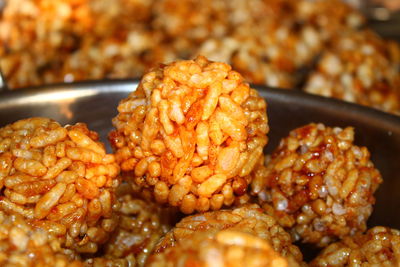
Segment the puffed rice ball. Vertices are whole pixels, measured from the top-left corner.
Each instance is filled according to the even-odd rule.
[[[115,203],[115,189],[118,185],[119,166],[115,163],[114,156],[106,153],[103,144],[99,142],[97,133],[90,131],[85,124],[79,123],[72,126],[63,127],[53,120],[45,118],[29,118],[8,125],[0,129],[0,187],[2,191],[0,199],[0,208],[7,213],[21,215],[33,225],[49,231],[58,237],[64,247],[73,249],[80,253],[93,253],[97,251],[99,245],[104,243],[117,224],[117,219],[113,213],[113,207]]]
[[[36,229],[30,225],[19,215],[7,215],[2,211],[0,211],[0,265],[6,267],[21,267],[25,266],[38,267],[46,266],[63,267],[67,266],[76,267],[83,266],[76,255],[72,252],[61,248],[58,238],[41,229]]]
[[[345,237],[342,241],[332,244],[323,250],[310,264],[310,266],[317,267],[328,267],[361,266],[365,267],[380,266],[400,266],[400,231],[386,227],[378,226],[369,230],[364,234],[357,235],[353,237]]]
[[[343,31],[348,30],[354,33],[365,25],[367,20],[361,13],[360,11],[341,0],[316,0],[312,1],[306,0],[297,1],[295,16],[296,15],[298,21],[309,24],[317,30],[320,38],[328,42],[336,39]]]
[[[292,240],[290,236],[277,222],[274,218],[268,215],[264,214],[262,209],[256,204],[247,204],[232,210],[222,210],[197,214],[183,218],[173,229],[164,236],[155,248],[154,254],[161,253],[169,254],[167,249],[190,241],[184,241],[194,238],[194,234],[203,232],[206,236],[208,231],[217,231],[223,230],[238,231],[253,236],[254,239],[260,238],[270,243],[271,247],[282,256],[302,264],[302,254],[298,247],[292,244]],[[193,249],[202,249],[194,247]]]
[[[399,59],[400,47],[394,43],[385,41],[371,31],[361,31],[356,33],[352,32],[344,33],[332,44],[331,48],[326,50],[322,55],[317,64],[317,67],[309,76],[303,89],[309,93],[335,98],[368,106],[391,113],[400,114],[400,94],[398,89],[400,85]]]
[[[238,231],[210,229],[206,231],[193,234],[190,238],[179,240],[175,246],[168,248],[161,253],[156,254],[149,258],[147,265],[151,267],[171,266],[220,266],[239,267],[243,266],[250,267],[276,267],[299,266],[296,262],[292,261],[290,265],[287,260],[272,249],[268,242],[256,236]]]
[[[120,219],[116,230],[108,241],[103,249],[103,253],[102,257],[89,260],[86,263],[93,266],[109,263],[116,265],[123,264],[122,266],[144,266],[148,256],[151,254],[156,244],[159,242],[160,238],[168,232],[178,220],[179,215],[175,208],[163,208],[155,203],[150,203],[138,197],[138,193],[133,191],[128,184],[124,183],[119,186],[117,191],[119,206],[116,211],[119,215]]]
[[[354,145],[354,130],[350,126],[344,129],[326,127],[321,124],[310,124],[291,131],[288,137],[282,139],[279,146],[267,161],[265,167],[258,170],[252,184],[252,193],[258,196],[259,202],[268,214],[273,215],[283,227],[290,230],[295,240],[301,240],[305,243],[313,243],[319,246],[326,246],[336,239],[362,232],[366,230],[366,222],[372,211],[372,206],[375,202],[374,194],[382,180],[381,175],[370,160],[370,154],[367,148]]]
[[[109,138],[122,171],[130,173],[132,177],[131,182],[154,195],[155,200],[160,203],[178,207],[183,213],[188,214],[198,211],[217,210],[224,206],[230,206],[236,201],[246,201],[246,190],[253,177],[253,168],[263,162],[263,148],[268,140],[266,135],[269,131],[265,100],[256,91],[243,81],[242,77],[227,64],[209,61],[201,56],[193,60],[178,61],[151,71],[144,76],[136,91],[120,102],[118,107],[119,115],[112,120],[116,129],[110,133]]]

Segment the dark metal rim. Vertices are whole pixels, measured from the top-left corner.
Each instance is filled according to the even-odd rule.
[[[308,107],[317,110],[323,110],[340,113],[341,114],[345,113],[350,118],[357,118],[357,120],[365,120],[369,123],[380,125],[384,128],[385,125],[391,125],[400,126],[400,116],[397,116],[371,108],[330,98],[308,94],[300,91],[290,90],[276,89],[264,86],[257,85],[253,85],[268,102],[268,98],[278,100],[279,103],[296,104],[302,107]],[[54,84],[28,88],[12,91],[6,91],[0,92],[0,108],[12,105],[25,104],[24,99],[35,96],[42,102],[48,102],[52,100],[52,96],[62,93],[65,95],[88,96],[104,93],[121,92],[129,93],[135,89],[139,83],[139,79],[123,79],[121,80],[106,80],[90,81],[71,83]],[[40,96],[48,96],[42,98]]]

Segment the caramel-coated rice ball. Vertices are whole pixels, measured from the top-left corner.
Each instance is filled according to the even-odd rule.
[[[400,266],[400,231],[386,227],[378,226],[369,230],[364,234],[357,235],[353,237],[345,237],[342,241],[332,244],[323,250],[309,265],[313,267],[328,267],[361,266],[365,267],[380,266]]]
[[[2,191],[0,198],[0,208],[7,213],[22,215],[30,223],[51,232],[60,239],[63,246],[74,249],[80,253],[93,253],[97,251],[98,245],[104,243],[116,226],[117,220],[113,214],[113,206],[115,202],[115,189],[118,185],[119,166],[115,163],[114,156],[106,153],[103,144],[99,142],[97,133],[90,131],[85,124],[78,123],[72,126],[61,127],[57,122],[46,118],[30,118],[10,124],[0,129],[0,187]]]
[[[151,71],[143,77],[136,91],[120,102],[118,107],[119,115],[112,120],[116,130],[112,131],[109,136],[117,160],[123,172],[129,172],[133,178],[131,182],[152,193],[157,202],[179,207],[182,212],[188,214],[198,211],[218,210],[223,206],[229,206],[244,197],[249,184],[253,178],[253,168],[263,162],[263,148],[268,140],[266,136],[269,130],[266,112],[266,104],[263,98],[243,80],[242,76],[225,63],[212,62],[201,56],[194,60],[178,61]]]
[[[333,42],[330,48],[323,53],[317,63],[317,69],[310,73],[303,90],[309,93],[335,98],[368,106],[391,113],[400,114],[400,96],[398,88],[400,87],[400,75],[399,71],[400,57],[400,46],[394,42],[390,42],[383,39],[371,31],[366,30],[355,33],[351,32],[344,33]]]
[[[302,254],[298,247],[292,244],[292,240],[290,236],[277,222],[273,217],[266,215],[258,205],[254,204],[247,204],[232,210],[224,210],[202,213],[183,218],[174,228],[163,237],[155,249],[154,254],[161,253],[169,253],[163,252],[169,248],[191,241],[185,241],[193,238],[194,234],[201,233],[208,235],[206,232],[213,233],[223,230],[238,231],[253,236],[255,239],[260,238],[270,243],[271,247],[282,256],[302,264]],[[202,248],[194,248],[199,250]]]
[[[110,265],[113,266],[144,266],[147,259],[162,236],[168,232],[178,220],[178,213],[176,209],[170,207],[164,208],[155,203],[150,203],[138,197],[138,192],[133,191],[128,184],[124,183],[118,187],[117,191],[119,206],[116,211],[120,217],[117,229],[107,243],[103,249],[103,255],[98,258],[90,259],[85,262],[89,265],[98,266]]]
[[[76,255],[72,252],[61,248],[59,239],[41,229],[36,229],[30,225],[19,215],[7,215],[2,211],[0,211],[0,265],[6,267],[21,267],[25,266],[38,267],[47,266],[62,267],[66,266],[77,267],[83,266]]]
[[[367,21],[364,15],[357,9],[345,2],[350,2],[352,1],[332,0],[327,1],[325,0],[317,0],[313,1],[303,0],[299,0],[295,6],[296,10],[295,12],[297,21],[300,21],[304,23],[309,24],[318,31],[318,34],[321,39],[329,43],[333,41],[345,31],[357,32],[359,29],[364,27]]]
[[[366,230],[366,222],[372,211],[372,206],[375,202],[374,193],[382,181],[381,175],[370,160],[370,154],[367,148],[354,145],[354,130],[350,126],[344,129],[326,127],[321,124],[310,124],[290,132],[289,136],[281,140],[279,147],[275,150],[263,169],[258,170],[256,177],[252,184],[252,193],[257,195],[260,203],[267,213],[273,215],[279,222],[283,226],[291,231],[294,238],[306,243],[313,243],[319,246],[326,246],[337,238],[341,238]]]
[[[281,256],[271,248],[268,242],[256,236],[238,231],[226,230],[219,231],[215,229],[211,229],[206,231],[193,234],[190,238],[180,240],[174,247],[168,248],[161,253],[156,254],[149,258],[147,265],[152,267],[173,266],[198,266],[198,267],[215,266],[224,267],[222,266],[237,267],[245,266],[248,267],[276,267],[299,266],[294,260],[289,266],[288,260]]]

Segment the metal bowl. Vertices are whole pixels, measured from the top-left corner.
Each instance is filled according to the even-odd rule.
[[[395,116],[365,107],[336,100],[306,94],[296,91],[273,89],[257,86],[260,93],[268,102],[268,114],[271,130],[269,135],[270,139],[266,152],[270,152],[276,147],[280,139],[285,136],[294,128],[313,122],[321,122],[329,126],[354,126],[356,131],[356,144],[368,147],[371,152],[373,161],[382,174],[384,181],[377,193],[377,202],[372,216],[369,222],[369,226],[384,225],[400,229],[400,216],[396,215],[400,207],[400,199],[397,194],[400,190],[400,117]],[[86,122],[90,128],[98,132],[103,142],[107,143],[107,135],[112,127],[111,120],[117,113],[116,107],[119,101],[137,88],[138,80],[124,80],[122,81],[109,81],[54,85],[24,90],[6,92],[0,93],[0,127],[26,117],[41,116],[53,118],[62,124],[70,124],[78,122]]]

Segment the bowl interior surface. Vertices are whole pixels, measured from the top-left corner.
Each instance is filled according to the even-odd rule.
[[[369,226],[382,225],[400,229],[400,217],[397,213],[400,209],[400,199],[397,195],[400,190],[400,117],[356,105],[317,96],[308,95],[301,92],[274,89],[258,86],[257,88],[268,104],[268,114],[270,129],[269,136],[270,140],[265,153],[271,152],[278,144],[280,139],[288,135],[289,131],[297,127],[313,122],[320,122],[332,127],[337,126],[343,127],[350,126],[355,127],[356,135],[356,145],[365,146],[370,150],[374,164],[381,171],[384,181],[376,194],[377,201],[372,215],[369,221]],[[0,127],[20,119],[37,116],[49,117],[63,124],[72,124],[78,122],[86,122],[90,129],[99,132],[102,141],[106,143],[110,152],[106,134],[112,129],[111,119],[117,114],[117,106],[120,100],[124,98],[137,87],[138,81],[125,81],[116,81],[91,82],[71,84],[53,85],[26,90],[7,92],[0,94]]]

